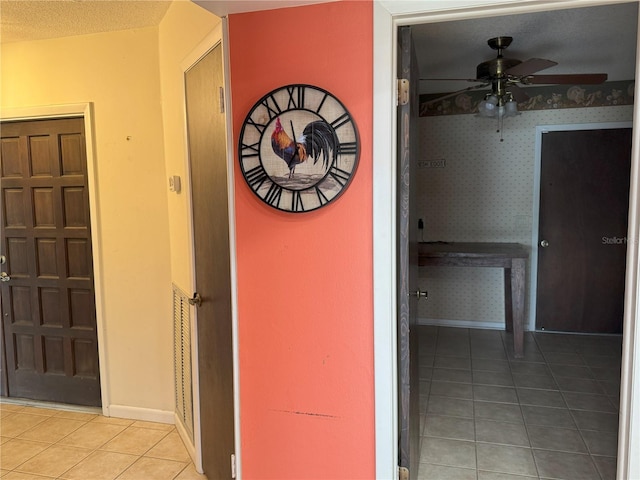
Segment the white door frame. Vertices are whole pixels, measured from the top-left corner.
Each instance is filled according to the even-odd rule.
[[[423,0],[417,1],[375,0],[373,7],[374,25],[374,37],[373,163],[374,310],[375,408],[375,450],[377,478],[395,478],[397,474],[397,407],[396,302],[395,298],[396,284],[395,200],[396,192],[396,106],[395,91],[397,39],[395,33],[399,26],[523,13],[609,4],[606,0],[532,0]],[[618,453],[618,479],[640,478],[640,456],[628,454],[633,451],[640,451],[640,409],[632,408],[640,402],[634,395],[640,391],[640,375],[633,373],[636,365],[640,371],[640,307],[638,300],[640,285],[640,150],[640,129],[634,129],[630,191],[629,236],[627,259],[624,329]],[[640,126],[640,109],[634,109],[634,123]],[[640,62],[636,62],[636,78],[640,78]],[[636,83],[635,97],[640,99],[640,85]]]
[[[234,391],[235,467],[236,478],[242,478],[242,463],[240,435],[240,392],[239,369],[237,282],[237,264],[235,218],[234,153],[232,130],[232,118],[230,78],[228,28],[226,16],[181,62],[182,76],[182,91],[186,92],[185,78],[184,74],[216,46],[221,45],[222,49],[224,88],[224,103],[227,151],[227,176],[229,231],[232,320],[232,336]],[[200,417],[200,403],[198,373],[197,309],[192,308],[193,323],[191,327],[193,400],[194,406],[194,431],[195,465],[198,472],[202,473],[202,459]],[[185,181],[185,193],[188,199],[188,223],[190,235],[191,283],[189,291],[195,291],[195,251],[193,229],[193,214],[191,172],[188,145],[186,106],[186,96],[183,103],[183,118],[185,145],[185,169],[187,173]]]
[[[3,108],[0,112],[0,121],[10,121],[52,119],[75,117],[82,117],[84,122],[87,171],[92,249],[92,256],[94,276],[94,291],[96,314],[97,333],[99,364],[102,412],[104,416],[109,416],[109,409],[110,403],[105,334],[103,288],[102,253],[100,229],[99,199],[97,184],[97,158],[95,152],[93,103],[83,103],[11,108]]]

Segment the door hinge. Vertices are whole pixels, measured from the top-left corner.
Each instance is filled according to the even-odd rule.
[[[236,478],[237,473],[236,468],[236,458],[235,454],[231,454],[231,478]]]
[[[220,113],[224,113],[225,112],[224,97],[224,87],[220,86],[222,87],[219,87],[219,111]]]
[[[403,106],[409,103],[409,79],[398,79],[397,84],[397,102],[398,106]]]
[[[399,466],[398,469],[398,480],[409,480],[409,470],[407,467],[403,467]]]

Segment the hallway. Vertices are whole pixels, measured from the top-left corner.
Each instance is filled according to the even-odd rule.
[[[421,453],[419,479],[500,480],[562,479],[567,480],[615,480],[616,467],[621,349],[622,337],[525,332],[525,358],[514,359],[511,337],[503,331],[437,327],[419,327],[420,346]]]
[[[77,410],[67,410],[29,406],[0,402],[0,479],[5,480],[41,480],[52,479],[85,480],[206,480],[205,476],[197,473],[189,455],[173,425],[116,418]]]

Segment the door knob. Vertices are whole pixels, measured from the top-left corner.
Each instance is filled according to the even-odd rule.
[[[549,242],[547,240],[543,240],[540,242],[540,246],[544,248],[548,247],[549,246]]]
[[[10,280],[10,276],[5,272],[0,272],[0,281],[5,282],[11,281]]]
[[[428,293],[427,291],[423,291],[417,290],[418,291],[408,293],[410,296],[414,296],[418,298],[418,300],[421,298],[426,298],[428,297]]]
[[[189,304],[192,305],[196,305],[194,306],[200,307],[202,303],[202,298],[199,293],[195,292],[194,291],[193,297],[188,299]]]

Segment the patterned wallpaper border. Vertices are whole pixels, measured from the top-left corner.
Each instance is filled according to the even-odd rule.
[[[569,86],[559,85],[523,88],[530,97],[528,101],[517,104],[519,111],[542,110],[570,108],[633,105],[634,80],[622,81],[607,82],[599,85],[577,85]],[[444,94],[424,94],[420,96],[420,116],[456,115],[461,114],[476,114],[478,105],[483,99],[488,90],[466,92],[429,104],[427,102]]]

